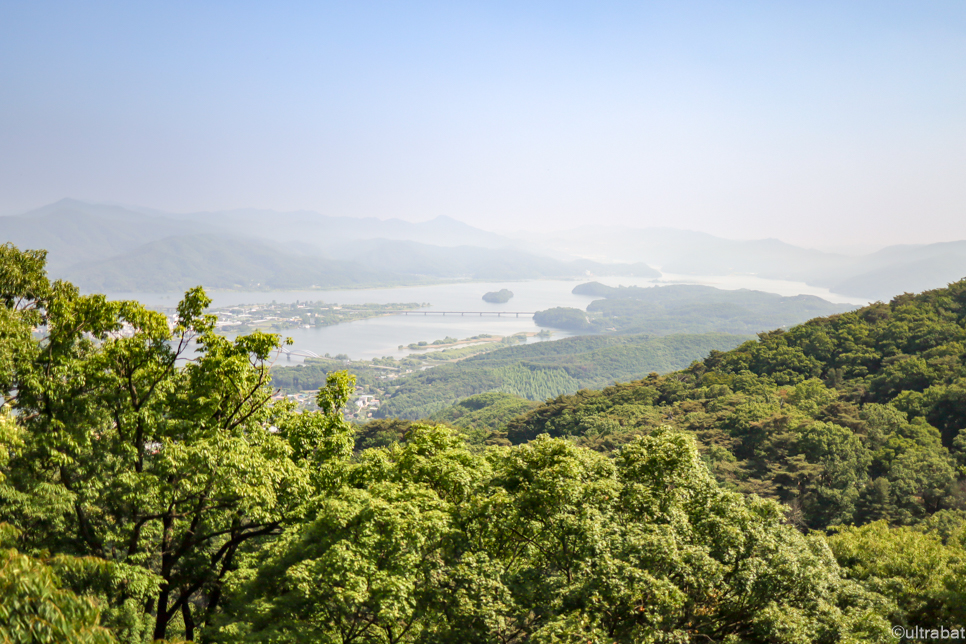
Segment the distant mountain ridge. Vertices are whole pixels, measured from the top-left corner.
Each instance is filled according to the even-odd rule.
[[[176,233],[171,222],[162,218],[142,215],[114,207],[106,207],[101,211],[86,204],[72,200],[64,200],[22,215],[0,217],[0,240],[12,242],[20,248],[48,249],[48,267],[54,274],[75,263],[102,260],[115,255],[131,251],[144,244]]]
[[[281,212],[262,209],[239,209],[226,211],[189,213],[165,216],[173,219],[186,220],[233,231],[237,234],[283,242],[297,241],[314,245],[329,251],[333,245],[349,240],[385,239],[416,242],[439,246],[476,246],[486,248],[518,248],[522,246],[518,241],[473,227],[450,217],[442,216],[423,222],[410,222],[398,219],[359,218],[326,215],[310,211]]]
[[[414,283],[415,279],[404,280],[389,272],[376,270],[354,262],[335,261],[321,257],[301,257],[287,254],[270,245],[247,239],[213,234],[199,234],[169,237],[148,243],[130,252],[104,260],[76,264],[66,269],[65,276],[73,282],[93,291],[134,291],[155,292],[182,291],[200,284],[212,289],[280,290],[310,288],[349,288],[365,286],[392,286]]]
[[[643,264],[604,264],[587,260],[574,260],[567,262],[506,248],[492,249],[469,246],[439,247],[411,241],[375,239],[360,247],[350,246],[332,253],[333,257],[351,260],[371,267],[407,275],[433,275],[449,278],[511,280],[523,275],[533,278],[572,278],[589,274],[606,275],[634,275],[644,277],[659,277],[661,273]]]
[[[966,275],[966,241],[954,241],[918,246],[901,245],[889,247],[861,258],[845,277],[820,279],[823,284],[831,284],[831,291],[848,295],[860,294],[875,299],[888,299],[897,293],[922,291],[944,286],[957,281]]]
[[[262,210],[241,210],[213,213],[174,214],[66,199],[21,215],[0,217],[0,238],[22,248],[47,249],[51,276],[66,277],[86,290],[168,292],[200,284],[217,289],[322,289],[409,285],[446,280],[501,280],[581,277],[619,273],[655,277],[661,274],[643,264],[615,265],[583,260],[564,261],[527,252],[520,243],[446,217],[418,223],[370,218],[331,217],[309,212],[280,213]]]
[[[401,220],[334,216],[307,211],[282,212],[254,209],[172,214],[145,208],[89,203],[73,199],[65,199],[20,215],[0,217],[0,241],[10,241],[22,248],[47,248],[49,269],[54,277],[69,276],[84,288],[145,291],[167,283],[170,291],[183,282],[222,284],[267,283],[252,276],[260,270],[295,288],[342,288],[349,284],[366,285],[346,278],[350,269],[375,281],[370,284],[423,283],[427,280],[476,279],[504,280],[625,275],[654,278],[662,273],[717,276],[739,274],[802,282],[855,298],[887,300],[898,294],[941,287],[966,276],[966,241],[892,246],[860,257],[798,247],[776,239],[730,240],[699,232],[678,229],[587,226],[567,231],[536,233],[511,237],[485,231],[446,216],[416,223]],[[189,242],[153,244],[161,240],[202,234],[224,240],[212,248],[222,259],[201,262]],[[226,252],[232,244],[259,259],[241,263],[229,261]],[[150,261],[160,275],[136,268],[138,256]],[[222,270],[229,265],[240,272],[233,278]]]
[[[896,245],[862,256],[845,255],[798,247],[776,239],[730,240],[699,232],[664,228],[637,229],[624,227],[587,226],[545,235],[540,246],[599,260],[603,255],[612,261],[628,262],[641,261],[672,274],[716,276],[734,274],[752,274],[763,278],[797,281],[829,289],[834,293],[872,300],[889,299],[898,294],[942,287],[966,277],[966,241],[954,241],[920,245]]]

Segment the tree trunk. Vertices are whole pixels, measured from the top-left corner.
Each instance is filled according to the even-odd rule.
[[[194,624],[192,616],[190,601],[186,600],[182,605],[182,612],[185,630],[185,639],[188,641],[194,641]]]
[[[161,566],[161,575],[163,579],[159,592],[154,639],[159,640],[165,639],[167,625],[171,616],[168,609],[170,592],[171,592],[170,577],[172,566],[171,556],[169,550],[171,543],[170,537],[173,520],[169,514],[162,518],[163,530],[161,544],[162,561]]]
[[[156,623],[153,636],[154,640],[161,640],[165,639],[167,626],[170,616],[168,613],[168,602],[170,590],[166,582],[162,584],[156,607]]]

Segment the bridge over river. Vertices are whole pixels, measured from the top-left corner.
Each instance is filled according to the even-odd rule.
[[[280,350],[283,354],[292,356],[314,358],[320,358],[321,356],[314,352],[309,350],[299,349],[291,349],[284,347]]]
[[[425,316],[436,315],[467,316],[465,315],[478,316],[494,316],[501,317],[505,315],[518,317],[523,316],[533,316],[535,312],[515,311],[447,311],[425,310],[406,310],[402,311],[396,311],[389,313],[392,315],[413,315],[417,316],[421,315]]]

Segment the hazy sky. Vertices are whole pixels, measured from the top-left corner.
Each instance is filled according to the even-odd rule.
[[[805,244],[926,242],[966,238],[966,2],[723,2],[337,2],[36,2],[0,1],[0,213],[23,211],[67,196],[182,211],[254,207],[421,220],[444,214],[490,229],[569,227],[587,222],[692,228],[732,237],[774,237]]]

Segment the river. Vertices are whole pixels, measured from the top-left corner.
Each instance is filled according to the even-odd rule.
[[[573,286],[591,279],[613,286],[617,285],[650,287],[673,283],[702,284],[729,290],[745,288],[770,292],[786,296],[802,294],[814,295],[833,302],[863,305],[864,301],[832,294],[828,290],[809,286],[803,283],[764,279],[753,276],[702,276],[666,274],[656,280],[638,277],[603,277],[578,280],[535,280],[515,282],[477,282],[394,288],[323,291],[214,291],[209,293],[214,308],[270,302],[322,301],[341,304],[412,302],[428,302],[430,311],[518,311],[531,312],[559,306],[584,309],[595,297],[572,294]],[[484,333],[502,335],[539,330],[529,316],[516,317],[431,315],[423,316],[409,314],[380,317],[327,327],[290,329],[283,333],[294,340],[292,348],[307,350],[320,354],[345,354],[354,360],[388,356],[399,358],[411,353],[408,349],[398,350],[400,345],[451,337],[464,338]],[[181,294],[137,293],[108,293],[110,299],[133,299],[153,307],[175,307]],[[481,300],[483,293],[509,288],[515,296],[505,304],[490,304]],[[572,334],[555,330],[550,339],[559,339]],[[300,359],[289,358],[293,363]],[[543,340],[535,337],[529,341]]]

